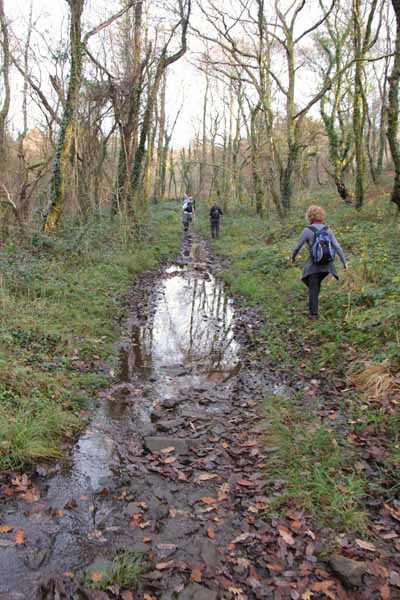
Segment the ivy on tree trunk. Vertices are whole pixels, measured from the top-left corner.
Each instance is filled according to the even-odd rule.
[[[74,126],[80,88],[82,67],[81,19],[84,5],[84,0],[67,0],[70,7],[71,14],[70,33],[70,41],[71,63],[67,97],[55,156],[51,189],[52,191],[52,202],[45,221],[44,228],[44,232],[50,232],[54,230],[58,223],[64,203],[65,195],[65,182],[74,136]]]
[[[387,112],[388,123],[387,136],[394,165],[395,175],[394,183],[391,195],[391,201],[396,204],[400,211],[400,149],[398,139],[399,107],[399,92],[400,70],[400,0],[391,0],[396,17],[396,24],[397,22],[396,32],[395,53],[393,66],[389,79],[388,109]]]

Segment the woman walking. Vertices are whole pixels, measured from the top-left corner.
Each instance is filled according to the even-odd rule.
[[[338,276],[334,264],[335,253],[338,254],[345,270],[347,270],[346,258],[340,245],[335,236],[330,228],[324,225],[325,212],[320,206],[312,205],[307,209],[306,218],[309,224],[303,231],[293,251],[291,260],[293,265],[300,248],[307,242],[309,250],[309,257],[304,267],[302,280],[308,288],[309,294],[309,315],[310,319],[314,320],[318,318],[318,303],[321,284],[324,278],[331,274],[338,280]]]

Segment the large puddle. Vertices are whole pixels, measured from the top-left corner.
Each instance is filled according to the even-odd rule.
[[[93,423],[79,441],[74,454],[73,477],[95,489],[102,486],[117,466],[116,440],[122,437],[120,429],[131,428],[144,434],[154,433],[151,417],[154,406],[161,401],[178,399],[180,407],[184,409],[185,397],[193,390],[224,384],[226,389],[231,379],[240,371],[239,346],[234,337],[234,310],[231,299],[226,296],[223,284],[207,271],[177,266],[167,268],[153,293],[155,298],[147,322],[138,323],[134,320],[128,321],[127,336],[120,352],[120,382],[129,383],[130,387],[123,398],[103,400]]]
[[[71,463],[48,477],[37,479],[40,501],[32,505],[9,505],[4,520],[23,530],[29,542],[23,552],[6,539],[7,547],[0,557],[0,569],[10,575],[7,581],[0,580],[0,597],[8,599],[10,590],[27,590],[32,584],[32,578],[40,565],[41,576],[49,576],[55,571],[75,571],[95,558],[115,535],[121,545],[139,543],[142,533],[126,527],[125,516],[120,522],[118,513],[114,513],[113,490],[128,486],[134,498],[138,489],[151,504],[156,493],[161,497],[167,487],[169,503],[177,490],[173,480],[168,483],[159,475],[160,463],[146,452],[169,440],[178,449],[210,444],[209,439],[225,429],[224,422],[231,414],[231,399],[240,369],[239,346],[234,337],[234,311],[232,302],[225,294],[223,285],[203,267],[197,269],[189,259],[187,267],[171,266],[151,285],[151,280],[144,280],[145,291],[136,293],[140,305],[133,306],[121,345],[119,374],[114,386],[100,395],[98,408],[90,425],[75,445]],[[205,459],[192,457],[197,467]],[[159,518],[157,501],[153,521]],[[14,598],[28,597],[24,592]],[[178,532],[174,524],[173,540]]]
[[[238,345],[234,338],[233,327],[234,312],[231,300],[226,297],[223,285],[207,272],[202,274],[195,271],[183,271],[178,267],[170,267],[166,272],[159,289],[153,317],[143,326],[131,325],[130,338],[131,342],[122,353],[122,377],[130,382],[140,371],[144,377],[150,377],[153,373],[172,368],[185,367],[194,375],[202,375],[209,378],[219,374],[221,379],[229,378],[238,363]]]

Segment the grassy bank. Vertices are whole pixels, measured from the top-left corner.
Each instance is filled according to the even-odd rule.
[[[307,198],[284,223],[273,220],[261,219],[238,212],[224,217],[222,238],[215,243],[215,250],[229,260],[224,276],[234,293],[243,296],[246,302],[258,306],[265,316],[265,327],[256,333],[260,349],[296,383],[301,383],[301,392],[266,398],[262,409],[266,416],[267,444],[277,449],[267,464],[266,476],[271,482],[271,509],[290,499],[317,515],[320,522],[332,524],[339,528],[360,528],[366,523],[364,513],[370,505],[391,501],[399,491],[399,465],[400,459],[398,406],[400,387],[400,310],[399,297],[400,281],[399,226],[387,197],[378,198],[360,212],[338,203],[333,194],[326,192],[322,198]],[[334,229],[349,259],[349,271],[345,273],[339,268],[340,282],[330,278],[324,282],[321,295],[320,320],[313,324],[308,321],[306,288],[300,281],[301,268],[290,266],[291,250],[304,225],[305,206],[316,201],[327,209],[327,222]],[[277,478],[282,484],[278,490],[272,485]],[[201,226],[208,235],[208,227],[205,219]],[[300,259],[307,255],[303,249]]]
[[[180,225],[173,211],[159,209],[152,213],[151,220],[147,225],[145,239],[139,243],[125,239],[119,223],[103,219],[84,225],[70,227],[66,225],[53,237],[37,234],[23,244],[8,240],[0,248],[0,470],[13,469],[31,461],[60,455],[60,442],[82,426],[82,411],[96,390],[108,382],[114,358],[113,344],[120,334],[115,320],[124,294],[131,285],[137,274],[155,265],[164,257],[177,251],[180,244]]]

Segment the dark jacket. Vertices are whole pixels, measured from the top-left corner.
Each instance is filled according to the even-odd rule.
[[[211,221],[219,221],[221,215],[222,216],[223,216],[223,212],[222,211],[218,206],[214,205],[213,205],[210,210],[210,213],[209,213]]]

